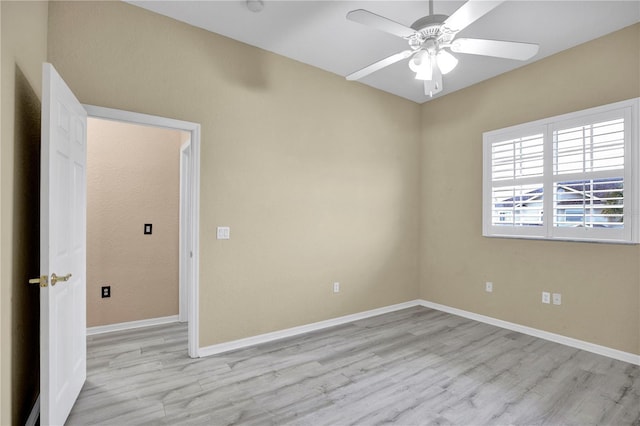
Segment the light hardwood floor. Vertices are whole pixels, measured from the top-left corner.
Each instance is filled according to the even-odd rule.
[[[392,424],[415,425],[640,425],[640,367],[558,344],[422,307],[416,307],[296,337],[202,359],[190,359],[187,354],[186,324],[175,324],[88,337],[88,378],[67,424],[114,424],[118,425],[155,424],[356,425]]]

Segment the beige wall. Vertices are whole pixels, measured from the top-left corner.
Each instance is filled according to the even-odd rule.
[[[418,213],[420,105],[345,80],[338,76],[174,21],[120,2],[51,2],[49,26],[49,58],[82,102],[192,121],[202,124],[200,239],[200,344],[204,346],[411,300],[418,296]],[[231,226],[231,240],[215,240],[216,226]],[[342,283],[340,294],[331,293],[334,280]]]
[[[423,105],[422,110],[422,210],[421,295],[424,299],[633,353],[640,354],[640,246],[482,238],[482,132],[640,96],[640,24],[631,27]],[[562,306],[544,305],[540,302],[542,290],[562,293]],[[484,292],[484,281],[494,281],[494,293]]]
[[[640,95],[640,30],[638,25],[421,106],[301,64],[164,18],[122,3],[55,2],[51,4],[2,1],[0,7],[2,40],[1,170],[0,319],[0,424],[22,423],[22,397],[18,378],[26,364],[15,351],[24,346],[14,336],[28,310],[16,304],[16,292],[31,268],[23,260],[35,251],[33,234],[22,247],[15,226],[29,225],[26,199],[15,196],[32,183],[24,177],[37,169],[32,153],[35,99],[40,95],[41,65],[47,55],[83,102],[194,121],[202,124],[201,256],[201,345],[208,345],[421,297],[437,302],[640,354],[640,247],[481,238],[481,133],[489,130]],[[561,308],[538,303],[542,289],[564,293]],[[232,240],[218,241],[214,239],[216,225],[232,226]],[[485,280],[494,281],[494,293],[488,296],[482,289]],[[343,292],[331,294],[331,282],[342,281]],[[602,258],[611,269],[596,266]]]
[[[178,314],[178,300],[180,161],[180,148],[185,132],[98,119],[88,119],[87,180],[87,323],[88,327],[169,316]],[[111,286],[111,298],[101,298],[101,288],[104,284]],[[143,228],[145,223],[152,223],[152,235],[144,235]]]
[[[46,59],[47,39],[47,2],[15,2],[1,1],[0,5],[1,15],[1,143],[0,147],[1,169],[1,190],[0,297],[0,425],[24,424],[39,389],[38,374],[33,365],[38,365],[39,290],[25,286],[28,279],[39,274],[39,244],[38,219],[39,193],[40,107],[42,64]]]

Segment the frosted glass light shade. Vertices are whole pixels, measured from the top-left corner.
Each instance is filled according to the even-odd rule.
[[[416,73],[415,78],[419,80],[431,80],[433,75],[432,68],[431,59],[427,51],[418,51],[409,62],[410,69]]]
[[[453,70],[458,64],[458,60],[452,55],[443,49],[438,52],[437,57],[437,62],[440,70],[442,74],[446,74]]]

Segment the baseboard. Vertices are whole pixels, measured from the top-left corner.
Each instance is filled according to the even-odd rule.
[[[88,327],[87,330],[87,335],[93,335],[117,331],[153,326],[177,322],[179,318],[177,314],[170,316],[134,321],[112,324],[102,326]]]
[[[40,396],[39,394],[34,404],[26,421],[25,422],[25,426],[35,426],[39,417],[40,413]]]
[[[640,355],[626,352],[557,334],[510,322],[432,302],[420,299],[349,315],[296,327],[250,337],[200,348],[198,352],[199,357],[209,356],[290,337],[339,325],[416,306],[422,306],[474,320],[547,340],[633,364],[640,365]]]
[[[590,352],[633,364],[640,365],[640,355],[634,354],[576,339],[518,324],[471,312],[424,300],[419,300],[419,304],[425,307],[434,309],[481,322],[529,335]]]
[[[406,302],[375,309],[322,321],[268,333],[223,343],[199,348],[198,356],[203,357],[222,353],[264,343],[291,337],[340,325],[358,320],[380,315],[420,305],[421,301],[416,300]]]

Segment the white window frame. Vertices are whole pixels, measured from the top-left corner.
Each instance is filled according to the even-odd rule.
[[[628,100],[570,113],[483,133],[483,236],[492,237],[594,242],[632,244],[640,244],[640,223],[639,214],[640,192],[640,149],[638,128],[640,121],[640,97]],[[583,125],[593,121],[594,115],[605,120],[609,115],[624,113],[625,126],[624,131],[624,193],[623,228],[553,227],[553,183],[558,180],[554,175],[554,150],[553,131],[559,128],[565,128],[569,125]],[[492,225],[492,185],[492,147],[494,143],[530,136],[535,134],[543,134],[544,172],[541,178],[530,178],[522,179],[522,183],[530,183],[537,180],[542,183],[544,195],[543,224],[539,226],[516,226]]]

